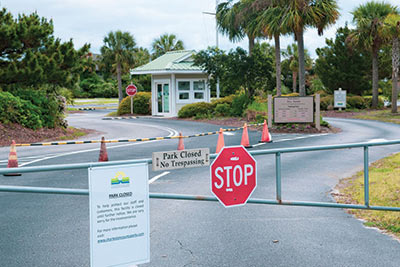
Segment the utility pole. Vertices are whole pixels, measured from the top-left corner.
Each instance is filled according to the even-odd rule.
[[[218,33],[218,25],[216,15],[217,9],[219,2],[219,0],[216,0],[215,10],[214,14],[213,12],[203,12],[203,14],[211,15],[215,16],[216,35],[216,48],[220,47],[219,46]],[[220,98],[220,94],[219,79],[217,79],[216,90],[216,97],[219,98]]]

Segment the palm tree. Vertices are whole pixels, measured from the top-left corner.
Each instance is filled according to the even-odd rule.
[[[292,72],[292,79],[293,83],[292,84],[292,88],[293,92],[297,92],[297,79],[299,68],[299,63],[298,48],[297,44],[293,43],[293,44],[287,46],[287,50],[283,52],[283,55],[287,57],[289,62],[289,68]],[[309,54],[307,50],[307,49],[304,50],[305,58],[305,69],[308,70],[312,68],[312,59]]]
[[[109,32],[107,36],[103,40],[104,44],[101,48],[102,60],[108,64],[112,65],[113,72],[117,74],[119,103],[121,103],[123,97],[121,76],[123,71],[126,72],[133,67],[135,47],[136,45],[134,37],[128,32],[115,31],[117,32]]]
[[[304,43],[303,35],[305,27],[317,27],[319,36],[323,34],[323,30],[328,26],[334,23],[338,19],[339,15],[337,1],[335,0],[276,0],[280,5],[284,5],[285,12],[282,16],[282,24],[292,30],[298,43],[299,65],[299,90],[300,96],[306,96],[305,87],[305,66]]]
[[[389,14],[384,21],[383,34],[384,36],[392,39],[392,104],[391,113],[397,113],[398,88],[398,84],[399,80],[398,78],[399,74],[399,60],[400,54],[399,49],[400,27],[400,14]]]
[[[252,1],[240,1],[235,3],[231,0],[221,3],[217,7],[216,17],[217,21],[217,26],[220,32],[228,36],[229,40],[233,42],[237,42],[241,40],[246,36],[248,37],[249,45],[249,54],[251,55],[253,48],[254,48],[255,38],[260,36],[261,34],[256,33],[255,26],[256,28],[256,23],[254,23],[256,19],[256,14],[252,12],[251,7]]]
[[[378,103],[378,83],[379,79],[378,74],[378,65],[379,51],[385,40],[382,35],[383,22],[389,14],[395,12],[395,8],[391,5],[383,2],[376,2],[372,1],[360,6],[352,12],[353,16],[353,21],[357,27],[353,33],[348,38],[348,42],[353,45],[358,45],[366,50],[370,50],[372,54],[372,92],[373,96],[372,101],[372,108],[376,108]]]
[[[281,94],[281,61],[280,38],[280,34],[286,34],[290,31],[285,28],[282,22],[282,16],[284,13],[284,7],[280,3],[280,1],[260,0],[253,0],[253,5],[256,9],[260,13],[257,20],[257,29],[264,33],[264,35],[270,39],[274,38],[275,48],[275,57],[276,77],[276,81],[277,95],[280,96]]]
[[[153,59],[158,57],[166,53],[167,52],[172,51],[183,50],[184,46],[183,41],[177,39],[176,35],[172,34],[169,34],[165,33],[158,38],[154,39],[152,44],[152,48],[153,52],[152,57]]]

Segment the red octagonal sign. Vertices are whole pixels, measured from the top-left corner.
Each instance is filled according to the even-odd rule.
[[[239,206],[245,204],[256,187],[257,179],[257,168],[255,159],[251,156],[243,146],[236,146],[234,147],[224,147],[219,154],[210,167],[211,177],[211,191],[225,207]]]
[[[126,87],[126,92],[128,96],[134,96],[137,92],[137,87],[135,85],[131,84]]]

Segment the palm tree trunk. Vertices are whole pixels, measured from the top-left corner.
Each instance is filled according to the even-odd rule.
[[[393,38],[392,55],[392,107],[391,112],[393,113],[397,113],[398,88],[398,84],[399,64],[399,59],[400,55],[399,48],[399,40],[398,36]]]
[[[293,93],[297,92],[297,77],[298,73],[297,71],[293,71],[292,76],[292,83],[293,83],[292,85]]]
[[[281,96],[281,65],[280,46],[280,39],[279,34],[275,34],[274,36],[275,42],[275,52],[276,70],[276,80],[277,96]]]
[[[122,102],[123,98],[122,89],[121,72],[121,64],[119,63],[117,63],[117,77],[118,87],[118,91],[119,105]]]
[[[303,29],[302,29],[296,33],[298,45],[299,66],[299,92],[300,96],[306,96],[305,83],[305,63],[304,46]]]
[[[378,105],[378,60],[378,53],[379,49],[378,48],[376,45],[373,45],[372,58],[372,96],[373,94],[372,100],[372,104],[371,108],[375,109]]]
[[[251,57],[254,46],[255,42],[255,38],[252,36],[248,35],[249,43],[249,54]]]

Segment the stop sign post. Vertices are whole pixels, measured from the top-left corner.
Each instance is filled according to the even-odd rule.
[[[131,84],[126,87],[126,92],[128,96],[129,94],[131,101],[131,114],[133,114],[133,97],[137,92],[137,87],[133,84]]]
[[[224,206],[227,207],[240,206],[245,204],[256,187],[257,181],[257,168],[255,159],[251,156],[243,146],[236,146],[232,147],[224,147],[219,154],[210,167],[211,177],[211,191]]]

